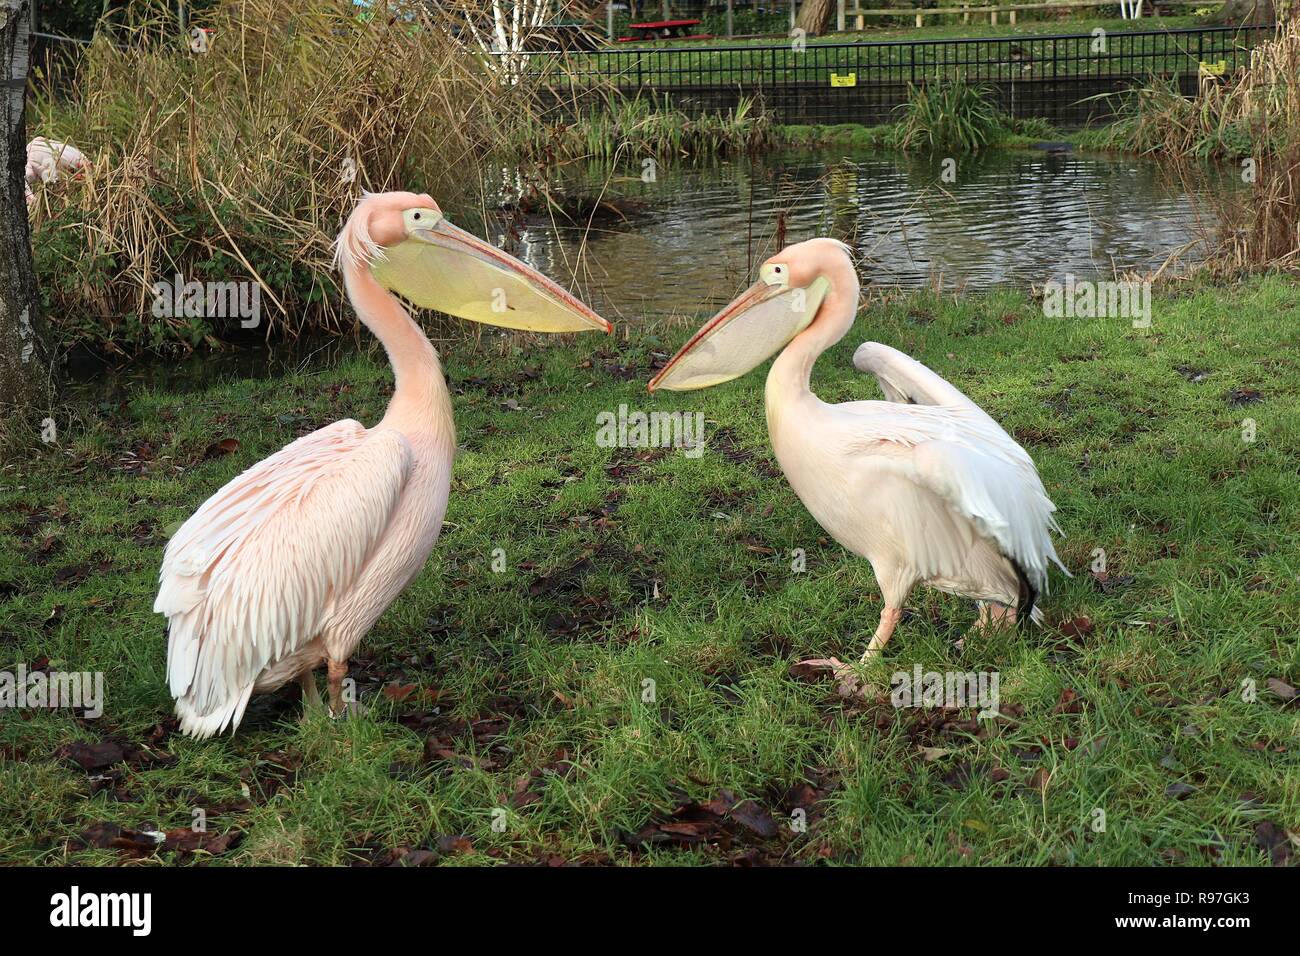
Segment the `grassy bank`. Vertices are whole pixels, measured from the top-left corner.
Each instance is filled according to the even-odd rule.
[[[1077,16],[1061,16],[1062,11],[1020,11],[1018,24],[1011,25],[1004,20],[996,25],[989,24],[987,16],[972,15],[970,21],[963,23],[960,15],[942,15],[928,14],[921,29],[914,26],[914,10],[909,6],[901,7],[894,21],[866,17],[863,31],[854,29],[854,18],[849,16],[845,33],[830,32],[820,38],[810,38],[810,42],[854,42],[880,40],[936,39],[967,35],[1014,36],[1038,33],[1086,33],[1097,25],[1109,30],[1135,29],[1133,22],[1116,18]],[[700,30],[715,37],[709,44],[748,45],[779,42],[789,30],[788,11],[782,10],[773,14],[756,16],[738,10],[733,19],[735,37],[727,40],[725,12],[709,12],[704,15]],[[1199,25],[1205,20],[1191,15],[1165,16],[1147,19],[1142,26],[1147,29],[1171,29]],[[631,18],[616,18],[615,36],[627,36]],[[686,41],[672,45],[686,48],[700,41]],[[829,25],[833,32],[834,18]]]
[[[871,126],[844,124],[819,126],[801,125],[778,125],[773,127],[772,138],[783,146],[816,148],[833,147],[893,150],[899,148],[906,132],[901,122]],[[1056,129],[1044,121],[1034,120],[998,122],[991,130],[983,148],[1027,148],[1046,141],[1065,143],[1082,148],[1096,145],[1088,131],[1064,131]]]
[[[571,121],[531,117],[521,118],[512,129],[504,149],[509,156],[546,163],[575,159],[627,164],[639,170],[645,158],[675,160],[685,157],[714,157],[758,152],[777,144],[770,116],[755,108],[754,101],[745,97],[733,109],[693,116],[675,108],[669,94],[627,97],[611,94],[600,107],[586,110]]]
[[[1013,25],[1003,21],[995,25],[989,23],[987,17],[972,17],[970,22],[962,23],[959,16],[928,16],[924,25],[918,29],[907,17],[907,11],[903,11],[901,24],[883,24],[869,19],[863,31],[849,30],[842,34],[833,32],[819,37],[810,37],[808,43],[871,42],[948,39],[973,36],[1003,38],[1049,34],[1088,34],[1097,27],[1113,33],[1143,30],[1174,30],[1204,25],[1205,19],[1189,15],[1148,18],[1139,25],[1130,20],[1118,18],[1080,16],[1067,18],[1029,19],[1022,13],[1019,23]],[[728,40],[719,36],[719,43],[741,45],[758,45],[780,39],[779,35]],[[689,43],[678,43],[678,47],[689,48]]]
[[[166,534],[227,479],[296,436],[344,415],[374,423],[388,398],[390,373],[374,353],[285,375],[88,395],[59,419],[60,442],[0,471],[0,666],[104,671],[107,702],[99,721],[47,710],[7,712],[0,722],[0,861],[282,863],[546,861],[1059,864],[1260,864],[1294,859],[1300,812],[1297,706],[1277,696],[1300,684],[1300,340],[1300,291],[1277,278],[1156,298],[1149,332],[1118,319],[1051,319],[1017,293],[954,301],[913,294],[866,308],[852,334],[819,363],[813,385],[830,402],[877,395],[849,361],[854,346],[870,337],[907,350],[965,389],[1029,448],[1068,531],[1060,551],[1076,577],[1054,579],[1045,628],[955,643],[975,616],[969,603],[922,591],[874,676],[882,693],[893,670],[999,671],[1003,717],[978,723],[970,711],[894,710],[886,696],[845,704],[828,685],[791,678],[790,663],[808,656],[859,655],[875,624],[880,599],[868,566],[827,539],[776,471],[766,440],[759,373],[705,393],[651,398],[643,389],[652,368],[688,334],[687,327],[570,343],[456,344],[446,351],[461,440],[447,525],[430,565],[380,622],[354,663],[366,717],[299,724],[295,692],[257,701],[238,735],[197,744],[171,735],[161,620],[149,612]],[[637,410],[701,410],[708,420],[704,455],[597,447],[595,417],[624,403]],[[163,849],[126,831],[174,831]],[[206,810],[208,837],[187,835],[197,809]],[[806,551],[806,573],[791,573],[794,548]],[[806,834],[788,826],[795,810],[805,811]],[[1106,552],[1106,573],[1089,573],[1099,548]],[[505,551],[506,570],[491,571],[494,548]]]
[[[797,52],[785,36],[732,40],[614,44],[570,60],[563,54],[535,57],[532,67],[544,73],[550,61],[558,72],[570,67],[573,86],[596,85],[615,78],[625,86],[647,85],[662,90],[679,85],[713,84],[724,85],[761,78],[764,84],[825,82],[828,71],[869,71],[871,76],[898,81],[960,72],[974,79],[1006,76],[1012,64],[1017,76],[1056,76],[1097,71],[1092,31],[1100,28],[1111,38],[1112,50],[1120,35],[1149,34],[1122,41],[1126,68],[1165,73],[1196,72],[1199,61],[1198,45],[1194,38],[1181,39],[1170,31],[1197,24],[1166,20],[1139,26],[1124,20],[1088,20],[1049,25],[1042,24],[990,29],[987,24],[954,25],[933,30],[834,35],[806,39],[806,48]],[[1079,38],[1028,52],[1012,41],[1044,34]],[[1231,70],[1250,62],[1247,49],[1225,54]],[[973,40],[959,45],[912,45],[911,40]],[[851,46],[881,40],[879,46]],[[820,49],[850,43],[842,50]],[[1049,57],[1042,63],[1035,63],[1035,57]]]
[[[985,148],[1024,148],[1047,140],[1073,143],[1082,141],[1082,136],[1065,134],[1040,118],[1015,118],[1002,110],[988,88],[956,79],[909,88],[907,101],[894,111],[895,121],[871,126],[852,124],[822,125],[784,125],[773,128],[773,140],[788,146],[872,148],[924,153],[945,152],[956,154],[978,152]]]

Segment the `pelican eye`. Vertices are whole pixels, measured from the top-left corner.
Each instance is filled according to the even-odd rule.
[[[774,286],[784,286],[788,281],[788,270],[786,265],[773,263],[764,266],[760,272],[760,277],[767,285]]]
[[[421,231],[433,229],[438,225],[442,217],[441,211],[425,207],[409,208],[403,211],[403,220],[407,229],[413,231]]]

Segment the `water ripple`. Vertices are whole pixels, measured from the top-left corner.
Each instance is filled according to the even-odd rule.
[[[643,202],[627,223],[598,223],[590,231],[529,222],[513,252],[585,296],[602,314],[625,321],[644,315],[692,315],[717,309],[748,283],[759,262],[776,250],[778,227],[789,242],[826,234],[848,241],[860,253],[862,277],[876,284],[907,287],[942,285],[974,291],[1009,285],[1022,287],[1069,273],[1082,277],[1158,267],[1172,254],[1214,230],[1211,195],[1241,187],[1228,169],[1199,169],[1194,182],[1153,162],[1126,157],[998,151],[957,159],[955,184],[942,182],[943,158],[842,151],[785,153],[704,166],[660,167],[654,183],[595,167],[565,175],[564,190]],[[1189,265],[1199,254],[1193,247],[1180,260]]]

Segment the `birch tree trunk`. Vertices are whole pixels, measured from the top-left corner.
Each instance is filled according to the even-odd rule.
[[[486,11],[480,3],[465,3],[461,5],[461,13],[474,41],[483,52],[489,54],[488,65],[506,84],[515,85],[521,80],[529,61],[529,42],[550,14],[553,0],[489,0]]]
[[[27,441],[42,435],[41,419],[51,400],[50,356],[41,339],[24,185],[26,149],[24,114],[30,45],[31,15],[30,0],[0,0],[0,60],[4,65],[5,86],[0,97],[0,174],[4,180],[0,198],[0,446]]]

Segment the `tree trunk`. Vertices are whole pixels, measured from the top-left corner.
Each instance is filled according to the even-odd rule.
[[[51,376],[49,355],[41,340],[24,184],[26,145],[24,117],[25,93],[30,51],[30,0],[0,0],[0,62],[4,63],[6,83],[0,97],[0,176],[4,177],[0,197],[0,445],[29,441],[42,435],[41,417],[51,400]]]
[[[1222,7],[1210,18],[1211,22],[1226,25],[1272,25],[1276,19],[1275,7],[1272,0],[1226,0]]]
[[[820,35],[826,32],[831,18],[835,11],[836,5],[835,0],[804,0],[799,10],[796,22],[796,27],[802,29],[810,36]]]

